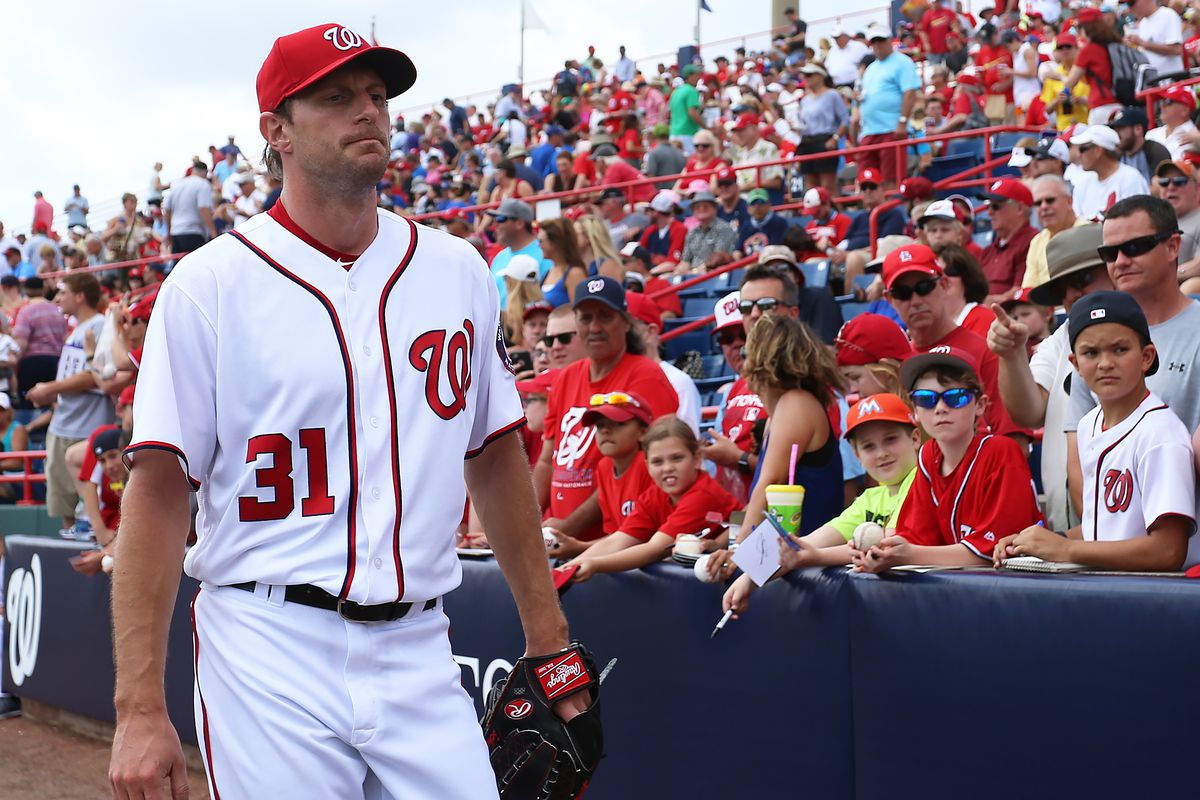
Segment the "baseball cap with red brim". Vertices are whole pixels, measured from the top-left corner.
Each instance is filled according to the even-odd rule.
[[[882,265],[882,274],[885,285],[890,289],[898,278],[911,272],[915,272],[929,276],[942,276],[943,271],[932,249],[924,245],[918,244],[912,244],[897,248],[887,255]]]
[[[964,349],[946,345],[939,345],[926,352],[912,356],[901,365],[900,372],[901,385],[910,392],[916,382],[926,371],[939,366],[948,366],[969,371],[978,378],[980,370],[978,361],[973,355]]]
[[[643,398],[636,393],[627,391],[612,391],[592,395],[589,401],[589,408],[581,417],[580,423],[586,426],[595,425],[600,417],[619,423],[633,419],[637,419],[648,425],[654,420],[649,406]]]
[[[1031,191],[1020,179],[1007,178],[996,181],[989,186],[985,196],[988,200],[1011,201],[1030,207],[1034,205]]]
[[[259,71],[256,84],[260,112],[274,111],[284,100],[351,62],[361,59],[377,71],[384,82],[389,99],[405,92],[415,83],[417,75],[413,62],[401,51],[371,44],[349,28],[335,23],[327,23],[296,32],[277,39]]]
[[[562,370],[556,369],[551,369],[537,375],[532,378],[515,382],[516,388],[519,394],[524,397],[531,395],[547,395],[558,374]]]

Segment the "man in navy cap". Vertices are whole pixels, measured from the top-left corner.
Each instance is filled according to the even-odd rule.
[[[1156,169],[1161,162],[1171,160],[1170,154],[1165,146],[1158,142],[1146,140],[1145,135],[1149,123],[1144,109],[1136,106],[1122,108],[1108,123],[1119,134],[1121,163],[1131,166],[1143,175],[1148,182],[1152,180]]]

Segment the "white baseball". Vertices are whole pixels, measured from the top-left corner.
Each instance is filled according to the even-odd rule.
[[[857,550],[866,551],[878,544],[884,537],[884,531],[882,527],[874,522],[865,522],[857,526],[853,534],[852,540]]]
[[[709,574],[708,567],[709,553],[699,557],[693,565],[693,571],[696,578],[700,581],[706,583],[715,582],[716,579]]]
[[[104,380],[111,380],[116,375],[117,369],[114,364],[108,363],[100,370],[100,377]]]
[[[102,571],[106,574],[111,574],[112,570],[113,570],[114,560],[112,555],[107,554],[102,557],[101,566]]]
[[[559,547],[560,543],[552,528],[547,527],[543,527],[542,532],[545,545],[547,549],[555,549]]]

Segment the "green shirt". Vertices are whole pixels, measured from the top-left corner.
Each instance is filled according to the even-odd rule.
[[[699,94],[695,87],[685,83],[672,91],[669,99],[670,121],[670,136],[692,136],[700,129],[700,125],[692,119],[688,109],[700,107]]]
[[[827,523],[833,527],[849,542],[852,538],[854,530],[863,522],[875,522],[886,530],[895,527],[895,520],[915,477],[916,471],[915,466],[900,484],[898,492],[893,495],[887,486],[878,486],[870,488],[861,493],[839,516]]]

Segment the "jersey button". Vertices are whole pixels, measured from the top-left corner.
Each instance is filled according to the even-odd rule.
[[[363,353],[367,356],[371,356],[372,352],[371,347],[368,345],[363,347]]]
[[[372,427],[379,428],[379,418],[376,416],[372,416],[369,418],[369,422]]]
[[[376,557],[373,562],[376,569],[382,569],[382,558]]]
[[[379,487],[375,487],[371,490],[373,498],[378,499],[381,497],[381,491]]]
[[[348,288],[351,292],[355,292],[357,288],[356,283],[352,281],[348,282]]]

